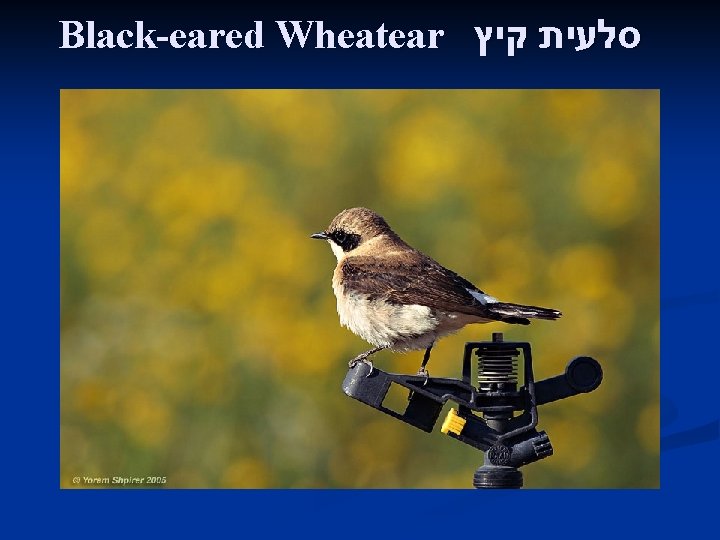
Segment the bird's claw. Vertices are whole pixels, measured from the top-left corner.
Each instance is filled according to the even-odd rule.
[[[421,367],[418,371],[417,375],[419,376],[423,376],[425,379],[422,386],[426,386],[428,382],[429,378],[429,372],[423,367]]]
[[[372,361],[368,360],[366,356],[361,355],[349,361],[349,368],[353,368],[359,363],[363,363],[369,366],[370,369],[366,377],[369,377],[373,373],[374,367]]]

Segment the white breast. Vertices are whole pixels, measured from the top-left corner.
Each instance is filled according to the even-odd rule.
[[[409,346],[408,342],[433,333],[438,324],[438,320],[434,317],[430,308],[426,306],[416,305],[396,305],[380,300],[372,300],[364,295],[349,294],[344,296],[337,294],[337,307],[341,324],[370,343],[376,345],[395,349],[422,348],[422,346]]]
[[[490,322],[479,317],[462,313],[454,313],[435,310],[427,306],[415,304],[407,305],[392,304],[381,299],[372,299],[367,295],[350,292],[346,293],[341,283],[342,276],[340,272],[342,260],[347,256],[334,242],[329,242],[339,262],[333,277],[333,288],[337,301],[337,309],[341,324],[371,344],[402,352],[427,348],[440,338],[457,331],[468,324]],[[467,291],[483,304],[498,302],[497,298],[469,289]]]

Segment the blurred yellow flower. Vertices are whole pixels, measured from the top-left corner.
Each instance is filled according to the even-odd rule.
[[[588,163],[580,174],[577,189],[578,199],[588,216],[607,226],[616,227],[625,223],[632,219],[640,208],[643,200],[639,193],[637,173],[633,171],[629,165],[617,158],[607,157],[602,160]]]
[[[117,418],[128,434],[140,444],[152,447],[157,447],[165,443],[169,434],[171,426],[171,413],[166,402],[148,391],[133,390],[124,395]]]
[[[647,452],[654,453],[659,453],[660,427],[660,410],[659,403],[655,402],[649,404],[642,410],[638,416],[636,428],[637,437]]]
[[[273,483],[272,475],[265,464],[261,460],[250,458],[239,458],[229,464],[222,474],[221,486],[227,488],[263,488],[272,487]]]

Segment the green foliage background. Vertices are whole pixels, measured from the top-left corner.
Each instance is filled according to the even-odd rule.
[[[68,91],[61,92],[61,486],[72,486],[72,476],[167,475],[167,487],[469,487],[481,454],[436,432],[426,434],[345,397],[340,388],[348,359],[369,346],[338,324],[330,281],[335,260],[327,245],[308,239],[344,207],[367,206],[381,213],[406,240],[501,299],[562,309],[565,317],[554,323],[540,321],[522,328],[494,324],[469,327],[437,344],[429,370],[436,376],[458,376],[463,342],[488,339],[492,331],[504,331],[507,339],[532,341],[538,379],[559,374],[572,357],[586,353],[602,361],[606,379],[596,392],[542,407],[540,421],[556,447],[554,457],[525,468],[526,485],[540,487],[653,487],[659,484],[659,93],[649,91]],[[374,361],[385,370],[415,372],[420,352],[403,355],[381,352]]]

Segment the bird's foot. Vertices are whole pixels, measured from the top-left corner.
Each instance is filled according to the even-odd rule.
[[[423,381],[423,386],[427,385],[429,378],[429,373],[427,369],[423,366],[421,366],[417,374],[419,376],[423,376],[425,379],[424,383]]]
[[[369,377],[372,373],[374,369],[373,362],[368,359],[366,354],[361,354],[354,358],[349,362],[349,368],[353,368],[359,363],[363,363],[369,366],[370,369],[366,377]]]

